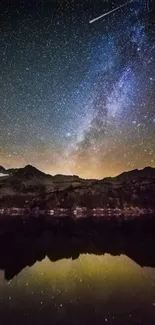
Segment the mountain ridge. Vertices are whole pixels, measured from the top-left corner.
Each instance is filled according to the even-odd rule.
[[[92,209],[101,208],[119,209],[122,211],[127,208],[131,209],[134,208],[151,210],[152,208],[155,212],[155,168],[151,167],[146,167],[140,170],[137,169],[125,172],[115,177],[105,178],[99,180],[91,179],[83,179],[75,175],[58,175],[53,176],[45,173],[30,165],[28,165],[23,168],[13,169],[9,174],[8,170],[4,170],[10,175],[4,177],[0,177],[0,208],[17,207],[23,207],[28,206],[33,208],[38,207],[39,209],[48,210],[55,208],[71,209],[74,207],[79,207]]]
[[[147,166],[141,169],[135,169],[127,171],[122,172],[122,173],[115,176],[104,177],[100,179],[93,178],[89,179],[83,178],[77,175],[71,174],[56,174],[52,175],[44,172],[37,168],[32,165],[28,164],[26,166],[18,168],[10,168],[6,169],[5,167],[1,166],[0,167],[0,173],[6,173],[10,175],[8,176],[15,174],[20,176],[20,174],[26,173],[26,172],[34,174],[35,173],[39,174],[39,173],[45,176],[46,175],[50,177],[50,176],[56,179],[56,178],[60,178],[64,177],[69,178],[75,177],[73,178],[92,181],[99,181],[108,180],[119,179],[128,178],[125,176],[129,175],[133,177],[140,176],[146,176],[143,174],[149,174],[154,177],[155,177],[155,168],[150,166]]]

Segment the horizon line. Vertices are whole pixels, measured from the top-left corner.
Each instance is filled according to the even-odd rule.
[[[23,166],[25,167],[17,167],[13,168],[15,167],[7,168],[7,169],[1,165],[0,166],[1,167],[5,169],[5,171],[7,171],[11,169],[23,169],[29,166],[34,168],[43,173],[46,175],[50,175],[51,177],[60,176],[71,176],[71,177],[75,176],[81,179],[88,180],[100,180],[108,178],[114,178],[119,176],[123,174],[124,173],[132,172],[133,171],[137,171],[135,170],[139,171],[143,170],[147,168],[155,169],[155,167],[150,166],[146,166],[141,168],[137,168],[128,170],[125,170],[114,176],[107,176],[100,178],[85,178],[80,176],[76,174],[65,174],[61,173],[53,174],[47,173],[42,170],[39,168],[37,168],[37,167],[30,164],[26,164],[26,165]]]

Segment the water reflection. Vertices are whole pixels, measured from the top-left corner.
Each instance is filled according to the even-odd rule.
[[[11,324],[11,320],[12,314],[17,324],[28,324],[51,324],[51,320],[53,324],[103,324],[103,323],[116,324],[152,324],[155,319],[155,272],[139,266],[129,258],[123,255],[116,257],[106,254],[103,256],[98,256],[86,254],[82,254],[77,260],[67,259],[63,259],[56,262],[52,262],[47,258],[31,267],[26,267],[19,275],[9,282],[1,282],[1,293],[0,308],[3,324]]]
[[[88,238],[72,238],[61,236],[52,237],[49,232],[40,237],[35,238],[19,238],[13,241],[10,246],[0,246],[0,267],[2,271],[0,274],[0,308],[1,322],[6,325],[14,323],[19,324],[67,324],[113,324],[117,325],[126,324],[154,324],[155,320],[155,269],[148,267],[155,265],[155,258],[153,250],[154,239],[149,237],[141,238],[120,238],[114,239],[109,243],[108,239],[97,240]],[[9,280],[3,280],[3,276]]]
[[[104,235],[104,237],[97,234],[97,236],[89,234],[89,233],[77,236],[69,236],[66,234],[59,234],[55,235],[50,231],[45,231],[38,236],[23,236],[16,235],[12,238],[4,237],[6,238],[0,238],[0,269],[4,271],[4,276],[6,280],[10,280],[27,266],[32,266],[38,261],[42,261],[47,256],[51,262],[54,262],[63,259],[69,259],[69,261],[78,259],[81,254],[85,254],[104,255],[108,253],[113,256],[127,255],[127,256],[141,266],[155,267],[155,255],[154,253],[155,237],[146,235],[138,236],[131,235],[125,236],[119,233],[114,235],[114,233],[109,236]]]

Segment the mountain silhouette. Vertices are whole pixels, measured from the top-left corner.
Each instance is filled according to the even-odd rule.
[[[57,207],[71,209],[75,206],[84,207],[88,209],[101,208],[112,208],[125,209],[126,207],[131,208],[147,209],[155,210],[155,203],[154,199],[155,193],[155,168],[149,167],[139,170],[138,169],[123,173],[115,177],[106,178],[99,180],[82,179],[75,175],[58,175],[52,176],[45,173],[30,165],[28,165],[23,168],[7,170],[1,166],[1,172],[3,172],[5,177],[0,177],[0,208],[15,207],[24,207],[26,203],[31,209],[31,206],[40,208],[49,209],[55,208]]]

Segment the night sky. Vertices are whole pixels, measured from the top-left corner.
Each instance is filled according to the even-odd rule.
[[[150,1],[140,0],[132,2],[102,19],[90,24],[90,20],[125,3],[126,1],[87,0],[15,1],[8,1],[4,0],[0,16],[0,164],[6,168],[19,167],[31,164],[48,173],[76,174],[85,178],[101,178],[118,174],[124,171],[147,166],[155,167],[155,15]]]

